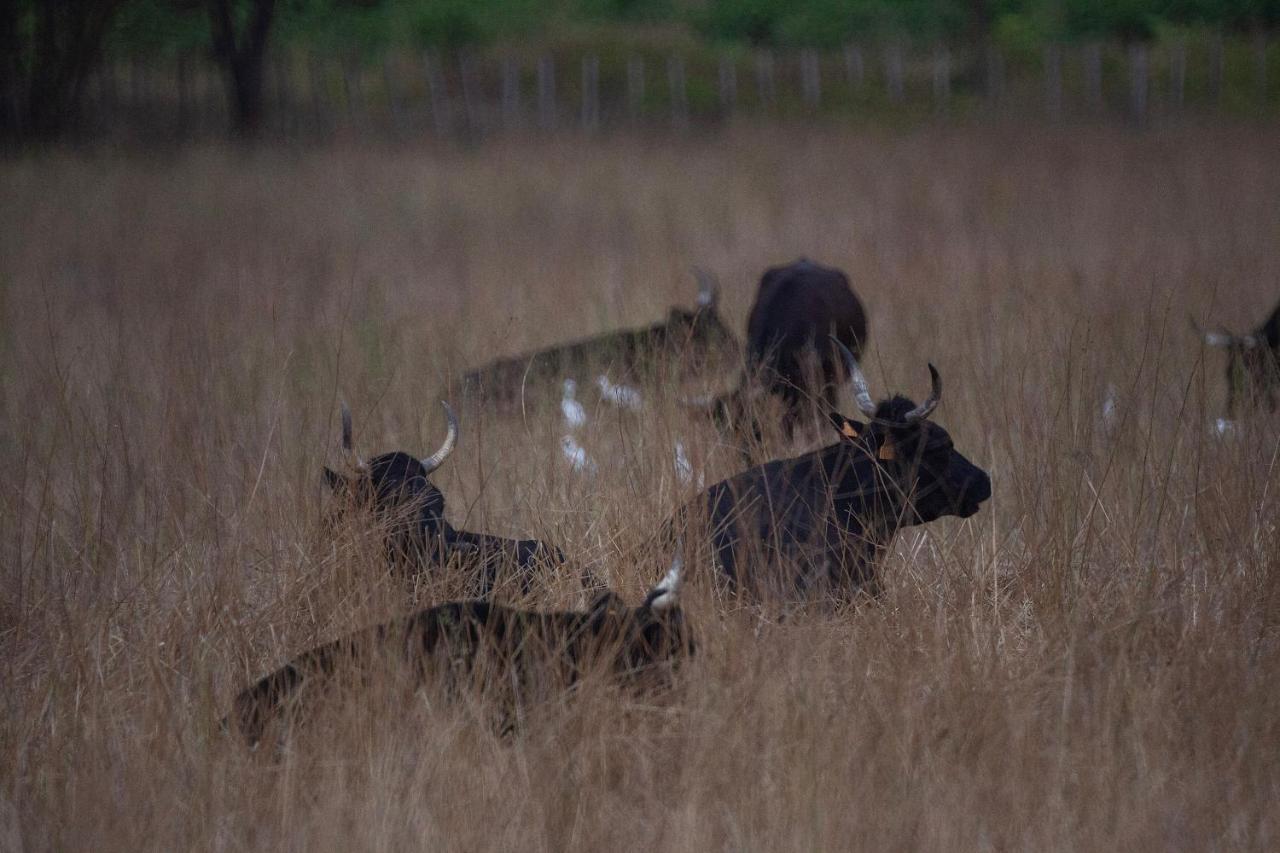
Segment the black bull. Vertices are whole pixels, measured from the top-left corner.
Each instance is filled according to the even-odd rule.
[[[991,494],[989,475],[956,451],[947,430],[927,420],[941,397],[941,378],[930,364],[934,391],[921,406],[899,396],[874,405],[855,359],[841,344],[856,401],[869,423],[855,422],[833,412],[831,416],[841,440],[820,450],[750,468],[707,489],[677,514],[669,533],[709,550],[725,584],[757,598],[846,597],[860,590],[874,594],[877,590],[875,563],[901,527],[927,523],[948,514],[968,518]]]
[[[222,723],[225,729],[234,724],[250,744],[256,744],[272,722],[286,718],[341,676],[367,675],[381,662],[409,675],[409,685],[430,684],[448,693],[464,686],[489,692],[509,724],[514,703],[572,685],[592,670],[638,689],[667,687],[675,664],[695,651],[679,600],[683,566],[677,557],[670,570],[639,607],[626,608],[613,593],[601,594],[587,611],[539,612],[518,610],[483,601],[450,602],[364,630],[308,650],[246,688],[234,700],[231,715]]]
[[[786,265],[770,268],[762,275],[748,319],[745,352],[745,369],[735,389],[723,395],[688,402],[692,407],[708,409],[722,426],[748,429],[758,435],[759,427],[750,413],[752,397],[766,392],[780,398],[784,407],[784,428],[791,433],[810,403],[820,398],[834,408],[841,371],[841,359],[836,346],[841,343],[859,358],[868,336],[865,311],[843,271],[802,259]]]
[[[448,435],[438,451],[424,460],[403,452],[384,453],[366,462],[353,453],[350,411],[343,405],[343,447],[352,473],[343,474],[324,468],[325,479],[340,501],[339,514],[356,508],[368,510],[383,530],[386,555],[393,566],[416,574],[430,567],[457,564],[468,575],[469,593],[482,597],[489,596],[497,584],[514,578],[525,593],[540,569],[565,562],[560,549],[537,540],[517,540],[457,529],[445,519],[445,496],[428,478],[453,451],[458,433],[457,417],[447,403],[443,403],[449,424]]]

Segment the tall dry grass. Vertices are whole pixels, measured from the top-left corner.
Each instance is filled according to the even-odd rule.
[[[376,150],[52,154],[0,165],[2,584],[0,591],[0,847],[28,849],[1185,849],[1274,849],[1280,842],[1280,602],[1276,419],[1252,418],[1228,441],[1207,432],[1223,396],[1220,357],[1197,346],[1185,316],[1245,327],[1275,304],[1280,257],[1280,134],[1254,127],[1138,132],[1089,128],[737,132],[710,140],[509,143],[474,151]],[[931,358],[947,384],[937,419],[992,477],[995,496],[977,517],[904,532],[883,566],[884,599],[853,611],[773,615],[714,601],[698,565],[686,600],[701,646],[678,694],[662,702],[592,684],[504,741],[465,703],[349,696],[273,756],[251,755],[215,728],[236,689],[302,648],[451,594],[449,577],[413,585],[387,577],[367,536],[326,537],[320,465],[338,462],[338,397],[350,399],[363,452],[434,449],[444,431],[435,399],[453,394],[449,377],[488,357],[651,318],[693,298],[692,263],[721,274],[729,316],[740,329],[760,270],[803,253],[846,269],[871,313],[869,373],[879,389],[923,393]],[[675,388],[650,388],[645,413],[614,412],[585,394],[593,419],[581,438],[602,469],[593,480],[574,475],[560,456],[555,401],[506,412],[465,410],[460,448],[437,476],[454,523],[493,533],[544,537],[603,570],[632,602],[664,570],[647,537],[693,490],[674,475],[671,444],[682,439],[709,483],[736,470],[737,456],[674,404]],[[539,608],[576,604],[577,580],[566,572],[522,602]],[[1118,406],[1110,427],[1099,413],[1110,386]]]

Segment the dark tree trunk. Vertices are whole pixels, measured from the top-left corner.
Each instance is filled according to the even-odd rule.
[[[102,45],[109,26],[123,0],[48,0],[34,4],[29,43],[24,43],[19,24],[22,13],[18,0],[0,0],[0,132],[18,136],[49,137],[66,130],[76,119],[85,82],[101,58]]]
[[[235,130],[242,135],[253,135],[260,129],[264,115],[265,98],[264,94],[266,51],[275,10],[275,0],[251,0],[244,21],[237,21],[235,0],[207,0],[215,55],[222,64],[232,108]]]

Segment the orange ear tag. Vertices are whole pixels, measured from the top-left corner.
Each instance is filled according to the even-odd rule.
[[[892,461],[896,459],[896,448],[891,439],[887,438],[879,447],[877,453],[877,458],[884,461]]]
[[[852,439],[859,437],[859,432],[855,424],[849,421],[845,420],[840,430],[840,432],[844,437]]]

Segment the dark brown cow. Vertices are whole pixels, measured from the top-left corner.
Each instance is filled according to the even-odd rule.
[[[636,688],[668,687],[674,666],[695,649],[679,603],[683,564],[678,556],[663,580],[650,591],[640,606],[628,609],[614,593],[603,593],[586,611],[542,612],[518,610],[483,601],[451,602],[369,628],[306,651],[238,694],[223,728],[236,726],[250,744],[258,744],[271,722],[288,719],[345,675],[348,681],[378,665],[390,665],[409,676],[410,685],[426,684],[447,694],[465,686],[489,694],[487,698],[498,701],[501,720],[509,725],[523,698],[538,696],[566,688],[593,670]]]
[[[735,390],[718,396],[689,401],[689,405],[709,411],[723,428],[744,429],[758,437],[761,429],[750,413],[752,398],[761,393],[772,393],[782,400],[785,408],[783,427],[790,434],[814,401],[821,398],[833,409],[842,373],[841,359],[834,342],[840,342],[859,358],[867,338],[866,312],[842,271],[802,259],[783,266],[770,268],[763,274],[748,320],[744,372]]]
[[[490,401],[502,402],[517,399],[524,389],[559,389],[566,378],[576,380],[580,385],[595,384],[595,372],[612,373],[623,379],[639,379],[660,360],[665,359],[690,367],[716,347],[737,347],[737,341],[718,315],[718,288],[711,277],[696,270],[700,284],[695,309],[672,308],[666,319],[643,328],[614,331],[531,353],[500,359],[466,373],[462,378],[463,393]]]
[[[344,402],[342,409],[343,448],[350,471],[344,474],[325,468],[324,478],[339,500],[335,517],[355,510],[368,512],[384,530],[387,558],[394,568],[414,573],[453,562],[469,574],[470,592],[481,597],[489,596],[498,582],[510,579],[503,571],[512,571],[522,590],[527,592],[538,570],[565,562],[563,555],[557,547],[535,540],[517,540],[456,529],[445,518],[445,497],[428,477],[445,462],[457,442],[458,420],[451,407],[442,401],[448,421],[448,433],[442,446],[431,456],[421,459],[403,451],[382,454],[365,463],[353,450],[351,414]]]

